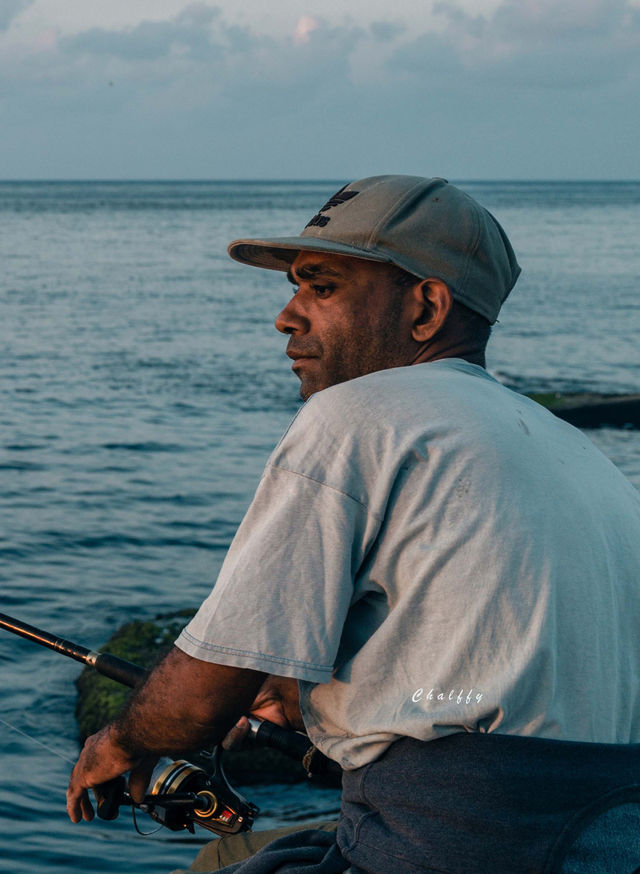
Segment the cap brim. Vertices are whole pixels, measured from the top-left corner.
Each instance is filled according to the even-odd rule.
[[[262,240],[253,239],[232,241],[227,250],[231,258],[239,262],[253,266],[272,270],[287,271],[299,253],[305,251],[343,255],[362,259],[389,263],[390,259],[363,249],[343,243],[310,237],[284,237]]]

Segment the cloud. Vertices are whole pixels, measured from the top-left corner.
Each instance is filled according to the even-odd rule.
[[[419,92],[437,87],[453,92],[465,86],[472,75],[474,86],[483,81],[503,91],[516,86],[571,89],[593,86],[638,75],[640,51],[640,11],[625,0],[568,0],[558,7],[555,0],[506,0],[490,15],[471,15],[451,0],[439,0],[433,8],[441,23],[440,29],[416,36],[397,22],[375,21],[366,29],[348,23],[336,26],[309,15],[299,17],[290,35],[269,38],[248,27],[229,26],[219,8],[203,2],[191,4],[171,20],[143,21],[134,27],[119,29],[93,28],[61,40],[57,68],[83,66],[89,81],[101,76],[143,79],[148,89],[178,97],[182,83],[201,79],[199,94],[190,94],[189,103],[206,102],[212,94],[256,93],[273,85],[285,97],[309,99],[309,92],[301,90],[302,82],[316,90],[334,84],[341,98],[353,88],[405,87],[412,81]]]
[[[496,10],[494,21],[496,29],[504,35],[529,40],[552,40],[558,37],[573,39],[582,35],[605,35],[616,30],[626,19],[630,8],[626,0],[565,0],[561,3],[551,0],[507,0]]]
[[[25,53],[20,62],[0,58],[0,123],[21,120],[11,128],[17,130],[27,117],[38,120],[38,126],[58,125],[58,118],[83,118],[86,129],[120,129],[122,142],[131,137],[130,130],[180,130],[207,143],[212,137],[207,131],[214,126],[234,125],[228,138],[254,124],[259,137],[260,121],[268,113],[270,124],[302,103],[310,108],[317,99],[324,104],[333,94],[336,105],[343,103],[347,94],[355,93],[349,64],[355,48],[367,37],[364,30],[352,25],[333,27],[319,18],[299,20],[296,40],[291,32],[277,39],[249,28],[229,25],[217,7],[198,2],[167,21],[145,21],[128,28],[92,28],[63,39],[37,55]]]
[[[566,0],[566,10],[546,0],[504,0],[491,15],[471,15],[450,0],[439,0],[437,29],[422,33],[392,21],[332,24],[317,15],[294,18],[278,37],[230,24],[218,7],[202,2],[188,5],[177,16],[124,28],[93,28],[42,46],[38,52],[0,56],[0,161],[7,175],[188,177],[273,176],[352,177],[399,170],[447,175],[587,175],[598,170],[575,170],[578,153],[596,169],[607,154],[614,169],[600,175],[639,175],[637,115],[630,111],[640,85],[640,11],[623,0]],[[11,170],[28,160],[36,167],[52,162],[48,171]]]
[[[302,16],[298,21],[294,30],[293,39],[294,43],[299,44],[303,44],[308,42],[312,32],[318,28],[319,23],[315,18],[308,16]]]
[[[311,89],[307,95],[331,82],[344,85],[344,79],[349,77],[349,60],[355,47],[366,33],[355,26],[331,27],[325,20],[308,16],[300,16],[292,33],[277,38],[260,34],[248,27],[227,24],[218,8],[199,2],[188,7],[172,19],[163,21],[143,21],[134,27],[119,29],[93,28],[59,41],[60,61],[76,67],[84,65],[86,85],[99,77],[136,79],[138,96],[155,91],[157,97],[162,91],[171,103],[171,93],[181,105],[180,88],[190,93],[186,105],[206,102],[214,93],[232,98],[248,92],[253,96],[270,84],[280,90],[282,97],[292,93],[304,83]],[[195,92],[193,82],[199,82]]]
[[[375,39],[381,42],[390,42],[402,34],[406,31],[406,26],[397,22],[379,21],[374,21],[370,26],[370,30]]]
[[[15,17],[34,2],[34,0],[0,0],[0,31],[5,31],[9,29]]]
[[[200,2],[187,7],[173,19],[164,21],[143,21],[134,27],[121,30],[111,30],[95,27],[61,41],[61,47],[71,54],[116,57],[128,60],[153,60],[168,56],[172,51],[185,52],[195,57],[210,55],[215,48],[212,38],[211,24],[220,16],[220,9]]]
[[[567,88],[586,87],[637,76],[640,69],[640,14],[627,0],[569,0],[559,5],[553,0],[505,0],[491,16],[470,14],[450,0],[442,0],[433,6],[443,23],[442,31],[421,36],[399,49],[390,61],[390,67],[415,75],[457,72],[461,77],[465,72],[507,89],[513,86]]]

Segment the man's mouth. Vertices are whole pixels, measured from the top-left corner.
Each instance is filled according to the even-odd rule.
[[[289,347],[286,351],[287,356],[294,361],[293,367],[295,367],[297,363],[301,363],[307,360],[318,358],[320,356],[312,354],[310,351],[299,349],[297,350]]]
[[[314,356],[299,356],[294,359],[291,369],[299,378],[302,378],[301,374],[307,370],[311,366],[311,362],[318,359]]]

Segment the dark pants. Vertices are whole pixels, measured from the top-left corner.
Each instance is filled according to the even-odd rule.
[[[231,865],[226,874],[267,874],[280,871],[295,874],[419,874],[619,874],[631,874],[640,868],[640,747],[575,743],[489,734],[460,734],[425,743],[406,738],[397,742],[375,763],[344,774],[342,809],[335,840],[327,832],[303,831],[280,839],[262,849],[246,863]]]
[[[392,745],[381,759],[357,771],[345,772],[343,783],[343,803],[336,841],[355,872],[407,874],[429,871],[466,874],[560,874],[569,850],[583,832],[588,838],[581,848],[582,864],[601,865],[593,870],[606,874],[608,861],[598,854],[597,846],[603,830],[598,819],[609,811],[632,803],[637,811],[640,800],[640,745],[599,745],[491,734],[457,734],[424,744],[408,737]],[[632,856],[616,874],[631,874],[640,864],[640,841],[633,831],[634,809],[617,825],[628,833],[609,832],[605,850],[616,848]],[[593,823],[591,836],[584,831]]]

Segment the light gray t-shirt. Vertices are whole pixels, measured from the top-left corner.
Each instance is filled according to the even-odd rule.
[[[315,394],[301,409],[270,458],[256,494],[232,544],[213,590],[176,644],[195,658],[299,678],[304,721],[313,743],[348,769],[370,763],[401,735],[427,740],[459,731],[493,732],[608,743],[640,742],[640,494],[582,433],[533,402],[501,385],[483,369],[455,358],[370,374]]]

